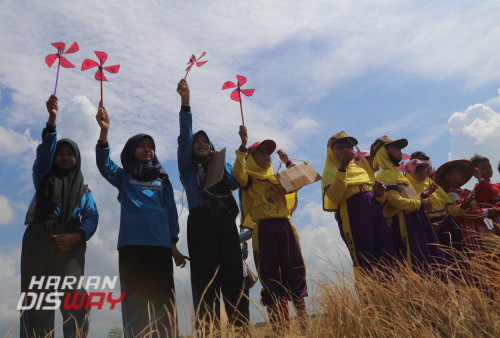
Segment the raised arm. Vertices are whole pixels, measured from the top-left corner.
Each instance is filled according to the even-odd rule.
[[[50,170],[57,143],[56,120],[58,112],[58,101],[57,96],[51,95],[46,103],[47,110],[49,114],[49,117],[45,127],[42,133],[42,143],[37,148],[35,161],[33,167],[33,181],[36,189],[37,189],[42,179]]]
[[[121,181],[124,179],[124,171],[111,160],[109,155],[110,151],[108,140],[108,133],[110,125],[110,118],[104,106],[100,103],[98,112],[96,116],[96,119],[100,127],[100,136],[96,148],[96,164],[102,176],[115,187],[120,188]]]
[[[247,171],[245,167],[245,159],[247,155],[246,150],[247,140],[248,142],[247,130],[245,126],[241,125],[239,130],[239,134],[241,139],[241,143],[240,147],[236,151],[236,157],[233,168],[233,175],[240,185],[243,188],[247,186],[249,180]]]
[[[190,110],[190,89],[185,79],[182,79],[178,84],[177,91],[181,98],[181,109],[179,115],[179,120],[180,130],[178,140],[178,165],[181,176],[185,173],[185,171],[192,167],[191,155],[193,139],[192,120],[192,114]]]

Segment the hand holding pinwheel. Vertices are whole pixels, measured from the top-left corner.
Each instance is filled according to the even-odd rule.
[[[62,55],[64,54],[75,53],[80,49],[76,41],[65,52],[65,43],[61,42],[56,42],[51,45],[58,49],[58,52],[55,54],[50,54],[46,56],[45,61],[49,68],[52,66],[56,59],[59,59],[58,64],[54,94],[52,95],[56,96],[60,66],[67,68],[74,68],[75,66]]]
[[[95,75],[95,79],[101,82],[101,99],[100,103],[102,106],[103,100],[103,81],[108,81],[103,72],[103,69],[111,73],[116,73],[120,70],[120,65],[115,65],[111,66],[103,67],[103,65],[107,59],[108,55],[106,53],[99,51],[94,51],[94,52],[100,62],[98,63],[95,61],[88,59],[84,60],[81,67],[81,71],[96,67],[97,65],[98,69]]]
[[[248,97],[252,96],[255,90],[256,89],[241,89],[241,86],[245,84],[247,80],[247,78],[243,76],[237,75],[236,74],[237,80],[237,84],[234,84],[234,83],[230,81],[226,81],[223,86],[222,89],[223,90],[231,88],[236,88],[230,95],[231,99],[235,101],[240,102],[240,108],[242,120],[242,124],[244,127],[244,119],[242,106],[242,102],[240,93],[242,93],[246,96]]]

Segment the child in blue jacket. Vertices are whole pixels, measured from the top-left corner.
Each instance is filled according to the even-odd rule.
[[[122,303],[122,318],[125,335],[131,337],[146,334],[150,325],[157,328],[161,335],[175,336],[177,328],[172,256],[177,266],[186,264],[184,258],[176,248],[179,230],[177,211],[172,187],[167,174],[156,157],[154,140],[151,136],[143,134],[135,135],[128,140],[121,153],[122,168],[116,165],[109,157],[110,149],[107,140],[110,120],[106,109],[100,104],[96,119],[101,129],[96,151],[96,160],[99,171],[105,179],[119,190],[119,201],[121,205],[120,227],[118,242],[121,291],[125,294]],[[148,302],[151,316],[148,316]]]
[[[84,288],[78,289],[75,281],[71,292],[64,289],[30,287],[33,276],[39,281],[50,276],[58,276],[62,279],[67,276],[73,276],[77,282],[84,273],[86,243],[96,231],[98,220],[98,212],[91,192],[85,184],[81,169],[80,153],[77,144],[68,138],[57,141],[56,120],[58,109],[58,99],[53,94],[46,103],[49,119],[42,133],[42,142],[37,148],[36,158],[33,167],[33,178],[36,194],[26,218],[27,227],[23,239],[21,259],[21,291],[38,293],[65,292],[64,297],[60,299],[62,305],[67,297],[78,302],[88,297]],[[22,311],[20,333],[21,337],[44,336],[54,329],[54,310],[32,309]],[[84,308],[67,310],[61,307],[64,337],[87,336],[88,332],[89,311]]]

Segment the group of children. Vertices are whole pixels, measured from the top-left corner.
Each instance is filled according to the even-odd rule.
[[[210,323],[219,324],[220,299],[223,300],[229,323],[244,331],[249,322],[248,269],[242,258],[240,243],[252,238],[255,263],[262,286],[261,299],[267,310],[273,330],[278,333],[290,328],[289,301],[293,303],[302,330],[306,329],[307,315],[304,299],[307,295],[306,270],[296,229],[290,221],[297,204],[297,192],[286,193],[273,173],[271,155],[276,149],[276,143],[269,139],[249,145],[246,126],[240,126],[239,134],[241,141],[233,167],[226,161],[221,181],[207,188],[208,169],[211,162],[218,154],[205,131],[193,132],[189,85],[184,78],[176,87],[182,101],[179,115],[178,164],[181,181],[186,193],[189,210],[187,229],[188,258],[177,250],[179,229],[177,209],[169,177],[157,157],[154,139],[148,134],[136,134],[127,141],[121,153],[121,167],[111,160],[108,139],[110,120],[107,110],[100,103],[96,118],[101,133],[95,149],[97,166],[102,176],[117,189],[121,211],[118,241],[120,286],[123,293],[122,316],[125,335],[131,337],[147,333],[154,326],[161,337],[178,335],[173,274],[173,262],[182,268],[190,260],[193,305],[198,332],[209,334]],[[350,252],[354,266],[368,270],[400,261],[419,273],[430,272],[433,268],[450,262],[450,258],[439,244],[460,249],[480,250],[480,244],[475,239],[474,232],[486,230],[485,217],[495,220],[500,214],[500,185],[489,182],[492,172],[488,159],[477,156],[472,159],[447,162],[434,172],[428,156],[422,152],[414,153],[401,171],[402,150],[409,143],[406,139],[392,140],[388,135],[376,139],[369,151],[353,152],[359,141],[342,131],[328,139],[326,160],[322,181],[323,209],[334,212],[342,236]],[[51,96],[47,102],[49,118],[38,147],[33,173],[36,194],[27,216],[21,263],[21,291],[27,291],[32,276],[83,276],[86,242],[97,228],[98,214],[90,189],[84,184],[78,147],[69,138],[57,141],[56,120],[58,110],[57,97]],[[54,329],[54,310],[27,310],[21,315],[21,336],[44,335]],[[65,336],[88,335],[89,310],[69,311],[62,310]],[[461,188],[474,175],[480,180],[473,193]],[[87,297],[84,289],[59,290],[75,297]],[[282,150],[278,150],[279,159],[289,168],[295,165]],[[240,207],[233,196],[235,190],[239,191]],[[236,222],[240,213],[240,236]]]
[[[421,151],[414,152],[406,163],[402,164],[403,156],[402,150],[409,144],[406,139],[393,140],[386,135],[376,139],[368,151],[358,151],[355,155],[354,150],[358,141],[343,131],[332,136],[327,145],[327,158],[322,178],[323,208],[327,211],[334,211],[342,237],[349,249],[354,266],[370,271],[375,268],[385,269],[393,264],[402,263],[420,274],[443,271],[443,266],[452,271],[451,276],[442,276],[448,281],[465,263],[463,258],[478,253],[483,249],[479,234],[500,233],[498,218],[500,214],[500,184],[490,183],[493,172],[488,158],[477,155],[470,160],[457,160],[446,162],[435,171],[428,155]],[[474,175],[478,181],[472,192],[462,188]],[[478,284],[489,296],[493,296],[487,285]]]

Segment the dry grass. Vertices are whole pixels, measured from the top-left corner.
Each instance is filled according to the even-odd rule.
[[[408,270],[403,266],[391,267],[390,271],[376,269],[369,274],[362,271],[354,273],[334,269],[313,283],[316,291],[311,297],[311,304],[309,311],[314,314],[310,317],[307,332],[301,332],[299,324],[292,320],[292,327],[287,336],[328,337],[385,337],[389,336],[428,337],[500,337],[500,238],[496,236],[482,237],[483,246],[488,249],[483,252],[468,256],[449,250],[460,263],[460,267],[454,266],[438,269],[432,274],[427,273],[417,274]],[[202,333],[214,336],[232,337],[246,335],[257,337],[274,336],[269,324],[261,325],[252,325],[245,334],[228,325],[224,320],[220,326],[210,322],[211,331]],[[161,328],[152,327],[145,336],[152,336],[154,332],[161,332]],[[195,330],[194,324],[189,336],[200,336],[202,332]],[[267,312],[259,304],[251,304],[263,313]],[[492,291],[494,297],[489,299],[484,290]]]

